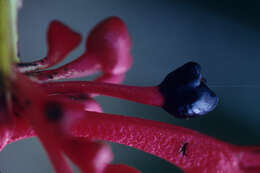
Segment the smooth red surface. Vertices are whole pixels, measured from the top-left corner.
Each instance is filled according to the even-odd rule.
[[[66,81],[68,82],[54,82],[46,83],[42,84],[42,85],[47,93],[51,94],[56,93],[66,94],[71,93],[84,93],[88,94],[92,93],[110,96],[116,97],[133,101],[145,104],[157,106],[161,106],[163,104],[164,100],[157,87],[143,87],[131,86],[115,84],[107,83],[96,82],[86,81],[78,81],[70,82]]]
[[[89,35],[87,39],[86,46],[87,51],[91,54],[95,55],[95,56],[102,65],[103,72],[107,73],[116,74],[120,74],[125,72],[131,67],[132,63],[132,58],[130,54],[131,44],[131,40],[126,26],[120,18],[116,17],[110,17],[105,20],[101,22],[93,28]]]
[[[58,21],[52,21],[50,24],[47,34],[48,53],[47,54],[46,58],[43,60],[47,61],[43,64],[49,65],[47,67],[53,66],[61,61],[73,50],[80,44],[81,40],[81,36],[67,26]]]

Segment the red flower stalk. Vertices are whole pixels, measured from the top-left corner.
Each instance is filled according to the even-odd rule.
[[[260,147],[241,147],[226,143],[185,128],[160,122],[143,119],[103,113],[101,108],[94,98],[94,94],[99,94],[112,96],[154,106],[161,107],[174,116],[180,118],[191,118],[206,114],[214,109],[218,101],[217,97],[207,86],[201,75],[200,66],[196,63],[190,62],[168,74],[164,80],[158,86],[141,87],[120,85],[125,74],[132,64],[132,58],[130,54],[131,42],[127,29],[122,20],[116,17],[110,17],[94,27],[87,39],[85,52],[77,59],[70,63],[53,70],[43,70],[62,61],[81,41],[80,35],[58,21],[51,22],[47,34],[48,52],[45,58],[31,63],[19,63],[12,69],[13,73],[11,80],[11,104],[7,104],[6,96],[1,88],[0,127],[0,148],[4,149],[5,145],[22,139],[37,136],[43,145],[57,173],[71,173],[72,171],[65,158],[66,155],[82,172],[91,173],[135,173],[140,172],[126,165],[110,164],[113,157],[112,153],[108,145],[96,140],[102,140],[114,142],[130,146],[160,157],[179,167],[186,173],[260,173]],[[52,80],[72,78],[89,75],[101,70],[103,74],[93,82],[73,82],[54,82]]]

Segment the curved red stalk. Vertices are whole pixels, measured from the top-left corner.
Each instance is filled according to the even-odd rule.
[[[57,84],[61,85],[65,83],[48,83],[40,85],[32,82],[27,78],[19,74],[14,86],[19,86],[15,90],[24,100],[28,99],[32,102],[23,113],[24,113],[39,137],[45,146],[55,166],[57,171],[62,169],[60,162],[64,164],[60,155],[55,156],[53,151],[63,147],[66,142],[60,142],[66,139],[64,136],[70,136],[83,137],[96,140],[105,140],[127,145],[147,152],[162,158],[176,165],[182,169],[187,173],[210,173],[216,172],[239,173],[251,173],[258,170],[258,161],[254,162],[250,162],[250,160],[260,160],[259,153],[246,150],[214,139],[184,128],[163,123],[136,118],[85,111],[82,105],[66,99],[48,97],[40,87],[45,88],[50,94],[51,88],[46,86],[50,85],[57,90]],[[140,94],[144,92],[143,87],[134,87],[133,94],[128,86],[120,86],[113,84],[104,84],[85,82],[86,86],[90,85],[89,89],[93,91],[100,90],[107,92],[121,93],[128,95],[127,97],[133,96],[134,93]],[[61,121],[54,123],[45,118],[43,106],[50,101],[57,102],[63,107],[64,115]],[[61,93],[71,88],[81,93],[82,86],[84,91],[84,85],[77,88],[78,85],[83,83],[71,82],[64,82],[70,87],[58,87]],[[156,93],[156,87],[150,87],[152,93]],[[72,159],[80,166],[82,166],[78,160]],[[151,97],[149,94],[144,98]],[[149,88],[144,87],[147,92]],[[55,160],[56,156],[60,158]],[[82,170],[87,169],[81,167]]]
[[[84,116],[73,123],[69,130],[73,136],[81,137],[85,137],[89,139],[101,140],[105,140],[122,144],[139,149],[165,159],[181,168],[187,173],[199,173],[203,172],[208,173],[214,173],[218,171],[225,173],[255,173],[259,170],[260,160],[260,147],[237,147],[214,139],[191,130],[176,126],[154,121],[137,118],[90,112],[86,112]],[[33,135],[33,133],[26,133],[26,128],[23,135],[19,130],[15,130],[16,137],[19,132],[20,139],[29,137],[28,134]],[[14,138],[8,142],[13,142],[19,138]],[[27,130],[31,132],[30,126],[27,126]]]
[[[157,106],[161,107],[172,115],[181,118],[190,118],[199,116],[204,115],[209,112],[213,110],[216,106],[218,102],[218,98],[214,92],[207,87],[207,86],[201,79],[200,65],[194,62],[189,62],[168,74],[162,82],[158,86],[148,87],[141,87],[111,84],[107,83],[77,81],[79,82],[58,82],[48,83],[43,84],[49,94],[58,93],[63,93],[67,94],[72,93],[83,93],[88,94],[92,93],[118,97],[121,98],[126,99],[145,104]]]
[[[38,60],[34,62],[26,63],[20,63],[17,65],[20,72],[30,72],[50,67],[60,62],[73,50],[78,46],[81,41],[81,35],[77,33],[72,30],[67,26],[58,21],[52,21],[49,26],[47,34],[47,38],[48,52],[45,58]]]
[[[239,150],[234,146],[214,139],[191,130],[176,126],[154,121],[137,118],[105,114],[90,112],[86,112],[86,116],[75,123],[71,128],[73,135],[98,140],[105,140],[127,145],[147,152],[162,158],[178,166],[187,173],[213,173],[217,172],[232,173],[248,172],[240,168],[240,164],[244,162],[239,156],[239,153],[249,153],[243,148],[239,148]],[[260,153],[255,153],[253,158],[259,162],[260,158]]]
[[[46,91],[50,94],[57,93],[65,94],[66,93],[87,93],[85,94],[92,93],[99,94],[116,97],[133,101],[145,104],[157,106],[162,106],[164,101],[163,97],[159,92],[157,87],[143,87],[131,86],[114,84],[106,83],[95,82],[83,81],[78,81],[74,82],[51,82],[42,84],[42,85]]]

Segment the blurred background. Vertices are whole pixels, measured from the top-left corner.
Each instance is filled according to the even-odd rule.
[[[161,109],[106,97],[97,97],[105,112],[140,117],[180,125],[235,144],[246,145],[260,145],[260,111],[259,107],[260,99],[260,67],[260,53],[259,49],[260,37],[260,1],[252,0],[220,0],[216,1],[208,0],[187,1],[169,0],[145,0],[141,1],[135,0],[111,0],[107,1],[95,0],[59,0],[24,0],[23,7],[19,14],[20,53],[23,61],[35,60],[45,56],[46,52],[46,43],[45,36],[47,27],[51,20],[57,19],[67,24],[72,28],[86,36],[94,25],[108,16],[120,16],[128,26],[133,42],[132,54],[134,58],[133,66],[127,74],[125,84],[142,86],[155,85],[161,82],[166,74],[188,61],[196,61],[202,65],[203,73],[207,79],[209,84],[220,98],[219,105],[214,111],[203,117],[188,121],[175,119]],[[37,139],[29,139],[9,145],[0,154],[0,173],[39,173],[54,172],[48,160],[45,153]],[[160,159],[140,151],[122,145],[112,144],[112,148],[115,155],[114,163],[125,163],[147,173],[182,173],[179,169]],[[64,63],[70,61],[80,55],[83,51],[84,43],[77,50],[72,53]]]

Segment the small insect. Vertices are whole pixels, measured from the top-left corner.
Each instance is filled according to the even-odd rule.
[[[187,156],[187,152],[186,154],[187,150],[188,143],[186,143],[188,142],[184,143],[181,147],[179,151],[183,156]]]

